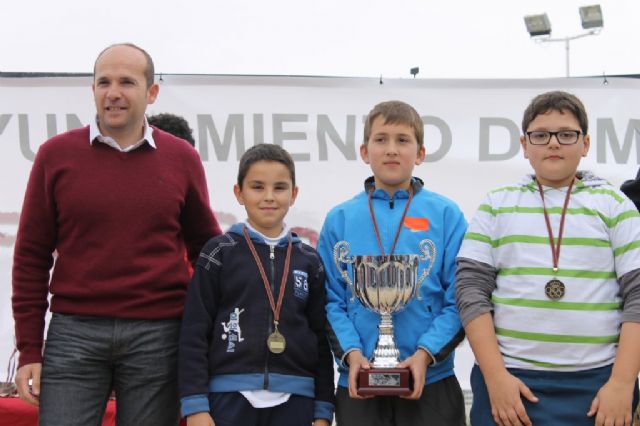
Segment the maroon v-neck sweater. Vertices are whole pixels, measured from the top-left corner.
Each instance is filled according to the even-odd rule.
[[[13,272],[13,308],[18,348],[21,352],[20,365],[40,361],[48,291],[52,294],[51,312],[135,319],[180,318],[189,277],[184,258],[185,248],[193,264],[200,249],[209,238],[221,232],[211,210],[203,168],[197,152],[181,140],[156,129],[153,134],[157,150],[146,144],[130,152],[120,152],[100,142],[89,143],[89,128],[85,127],[51,138],[40,147],[31,172],[22,210],[15,249]],[[58,254],[49,284],[49,275],[55,249]]]

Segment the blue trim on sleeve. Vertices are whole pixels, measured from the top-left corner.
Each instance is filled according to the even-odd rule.
[[[316,400],[314,404],[314,419],[327,419],[331,424],[333,420],[334,405],[328,402],[324,401],[320,401]]]
[[[209,382],[209,392],[232,392],[264,389],[264,374],[239,374],[219,375],[213,376]],[[310,377],[305,377],[272,373],[268,375],[268,381],[269,385],[266,390],[277,392],[289,393],[314,398],[315,396],[315,380]]]
[[[193,395],[185,397],[180,400],[181,404],[181,412],[183,417],[189,416],[189,415],[201,412],[208,412],[210,411],[208,395],[202,395]]]

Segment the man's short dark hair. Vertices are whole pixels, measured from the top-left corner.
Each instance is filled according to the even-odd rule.
[[[583,135],[587,135],[588,129],[588,117],[584,106],[578,97],[570,93],[562,91],[551,91],[539,95],[534,98],[527,107],[524,113],[522,123],[522,128],[523,134],[527,132],[529,124],[540,114],[544,114],[550,111],[569,112],[574,115],[579,124]]]
[[[146,61],[145,74],[146,84],[147,82],[147,88],[151,87],[154,83],[155,70],[153,61],[150,55],[145,50],[138,46],[132,43],[118,43],[109,46],[102,50],[97,57],[94,63],[94,77],[97,63],[102,54],[113,47],[124,46],[130,47],[135,49],[141,52],[144,56]]]
[[[237,184],[240,189],[242,189],[243,182],[251,165],[259,161],[269,161],[278,162],[284,165],[288,169],[294,188],[295,186],[295,167],[294,162],[290,154],[284,149],[278,145],[272,144],[258,144],[248,149],[242,156],[240,160],[237,180]]]
[[[195,142],[192,131],[187,120],[180,116],[169,113],[160,113],[148,117],[147,119],[149,124],[154,126],[175,136],[185,140],[195,147]]]

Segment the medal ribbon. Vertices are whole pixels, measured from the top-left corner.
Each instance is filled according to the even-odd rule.
[[[258,267],[268,298],[274,317],[274,323],[277,329],[281,309],[290,266],[290,261],[292,249],[292,236],[289,231],[285,264],[279,291],[277,305],[274,302],[273,293],[271,289],[262,263],[250,238],[246,227],[245,226],[243,233],[251,252]]]
[[[371,189],[368,194],[368,203],[370,214],[372,220],[375,233],[378,244],[381,252],[384,257],[385,254],[384,248],[381,239],[375,215],[372,204],[372,195],[375,189]],[[413,190],[411,187],[409,190],[409,196],[408,200],[406,204],[396,232],[393,244],[390,253],[391,256],[394,252],[408,209],[413,197]]]
[[[544,216],[548,232],[553,261],[553,272],[557,274],[560,254],[561,243],[563,232],[565,219],[572,188],[575,179],[572,179],[566,194],[561,215],[557,246],[554,246],[554,238],[544,198],[544,192],[540,184],[537,180],[536,182],[542,199]]]

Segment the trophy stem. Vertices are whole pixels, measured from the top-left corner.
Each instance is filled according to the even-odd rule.
[[[379,336],[376,348],[374,352],[373,366],[376,368],[394,368],[399,362],[399,351],[395,343],[393,328],[394,329],[392,318],[390,313],[382,313],[379,325]]]

